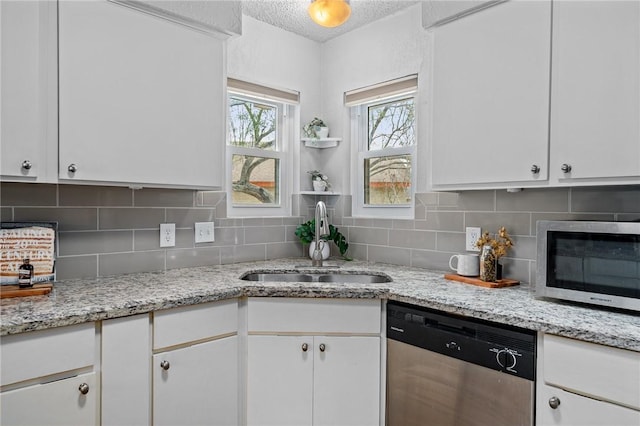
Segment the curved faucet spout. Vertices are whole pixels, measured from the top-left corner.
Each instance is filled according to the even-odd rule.
[[[312,256],[312,266],[323,266],[322,250],[325,243],[324,239],[330,235],[330,230],[327,213],[326,206],[323,201],[318,201],[315,210],[315,247]]]

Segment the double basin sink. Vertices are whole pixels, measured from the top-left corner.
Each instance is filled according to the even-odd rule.
[[[359,273],[355,272],[347,273],[341,272],[311,273],[299,272],[296,271],[292,272],[271,272],[249,273],[242,276],[241,279],[246,281],[267,282],[309,282],[332,283],[351,283],[366,284],[387,283],[392,281],[391,278],[383,274],[365,273]]]

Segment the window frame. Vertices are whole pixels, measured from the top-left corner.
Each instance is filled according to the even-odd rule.
[[[292,188],[290,183],[293,181],[291,140],[294,127],[293,122],[296,106],[270,98],[244,93],[228,87],[226,101],[226,112],[225,157],[226,171],[225,176],[227,196],[227,217],[274,217],[291,215],[291,196]],[[265,158],[272,158],[279,161],[278,176],[279,189],[277,191],[279,202],[272,204],[233,204],[233,167],[232,160],[234,155],[246,155]],[[231,97],[251,102],[261,103],[276,107],[276,124],[275,149],[269,150],[236,146],[229,143],[229,105]]]
[[[352,217],[371,218],[404,219],[414,219],[417,169],[418,128],[417,123],[418,111],[418,93],[416,89],[412,91],[383,97],[356,105],[350,107],[351,111],[351,135],[353,143],[352,148],[352,176],[356,178],[352,179]],[[386,205],[377,205],[365,204],[364,171],[365,160],[371,158],[397,156],[400,155],[411,155],[411,202],[406,204]],[[412,99],[414,107],[414,144],[410,146],[395,147],[376,150],[369,150],[368,129],[368,108],[374,106],[396,101],[400,101],[404,99]]]

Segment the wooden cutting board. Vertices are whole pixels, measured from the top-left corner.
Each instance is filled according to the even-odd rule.
[[[53,288],[53,284],[49,283],[42,283],[40,284],[35,284],[31,287],[27,288],[21,288],[17,285],[4,285],[0,286],[0,298],[6,298],[21,297],[39,295],[45,295],[51,292]]]
[[[497,288],[508,287],[512,286],[519,285],[519,281],[510,279],[502,279],[495,282],[489,282],[483,281],[478,278],[461,276],[456,274],[445,274],[444,277],[446,279],[465,283],[489,288]]]

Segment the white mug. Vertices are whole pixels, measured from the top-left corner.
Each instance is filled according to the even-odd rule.
[[[449,263],[450,268],[458,273],[458,275],[465,276],[479,276],[479,254],[459,254],[451,256]],[[457,264],[454,268],[453,262],[454,258],[457,259]]]

